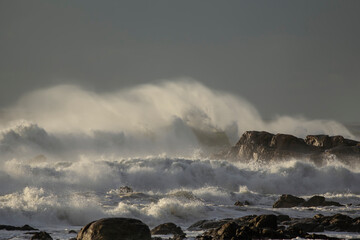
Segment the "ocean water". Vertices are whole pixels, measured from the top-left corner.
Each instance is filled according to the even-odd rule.
[[[20,226],[27,224],[50,233],[54,239],[68,239],[76,236],[68,230],[78,230],[87,223],[105,217],[130,217],[140,219],[151,228],[166,222],[173,222],[185,229],[197,221],[205,219],[234,218],[254,214],[287,214],[292,217],[311,217],[318,213],[329,215],[341,213],[354,217],[360,217],[360,164],[346,165],[334,157],[321,167],[312,163],[297,159],[293,159],[271,164],[253,161],[248,163],[213,158],[210,153],[218,151],[224,145],[233,145],[245,130],[263,130],[288,133],[303,137],[307,134],[325,133],[331,135],[339,134],[358,140],[358,129],[350,129],[335,121],[321,120],[309,120],[299,117],[280,116],[272,121],[263,121],[260,115],[252,105],[244,100],[229,94],[211,90],[195,82],[180,81],[163,83],[158,85],[146,85],[110,93],[98,94],[73,86],[58,86],[29,93],[12,106],[3,110],[0,121],[0,224]],[[341,202],[345,207],[273,209],[272,205],[283,194],[291,194],[306,198],[320,194],[329,200]],[[16,231],[0,231],[0,239],[29,239],[31,235]],[[328,233],[336,236],[359,239],[360,233]],[[235,201],[248,201],[250,205],[242,207],[234,206]],[[132,192],[123,192],[125,186],[131,187]],[[199,232],[188,232],[188,236],[196,236]]]

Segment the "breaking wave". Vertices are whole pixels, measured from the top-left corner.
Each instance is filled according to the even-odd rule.
[[[309,196],[319,194],[346,204],[360,204],[360,198],[360,171],[352,169],[338,162],[334,162],[322,167],[318,167],[311,163],[294,160],[270,165],[234,163],[222,160],[189,159],[160,157],[117,159],[88,159],[84,157],[74,162],[36,163],[11,160],[6,162],[0,173],[0,181],[11,183],[2,185],[1,192],[9,192],[0,197],[0,212],[2,216],[9,216],[1,220],[5,223],[16,222],[43,221],[56,223],[63,222],[76,225],[81,225],[96,218],[107,216],[123,216],[139,218],[151,224],[160,223],[166,221],[173,221],[186,224],[205,218],[238,216],[239,212],[232,206],[236,200],[249,201],[251,205],[263,208],[270,208],[280,194],[286,193],[303,196]],[[130,186],[134,192],[122,193],[116,190],[123,186]]]
[[[187,225],[201,219],[229,217],[270,211],[272,203],[283,193],[307,196],[319,194],[346,204],[353,203],[353,211],[360,202],[360,171],[356,166],[351,168],[334,160],[320,167],[308,162],[291,159],[285,162],[268,165],[256,162],[242,163],[204,157],[203,153],[234,144],[245,130],[263,130],[293,134],[300,137],[310,134],[342,135],[351,138],[355,138],[345,127],[335,121],[319,120],[281,116],[269,122],[263,120],[255,108],[245,100],[227,93],[210,89],[197,82],[185,79],[150,85],[143,85],[107,93],[92,92],[77,86],[63,85],[35,91],[23,96],[15,105],[3,110],[0,119],[0,182],[0,224],[58,224],[83,225],[97,218],[108,216],[124,216],[140,218],[151,226],[169,221]],[[237,200],[250,202],[253,207],[243,212],[232,205]],[[123,186],[130,186],[134,192],[122,193],[118,190]],[[344,212],[349,210],[338,208]]]

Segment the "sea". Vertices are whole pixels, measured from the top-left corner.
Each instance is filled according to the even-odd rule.
[[[17,102],[1,111],[0,126],[0,224],[18,226],[28,225],[50,234],[53,239],[69,239],[77,236],[69,230],[78,231],[89,222],[106,217],[126,217],[139,219],[152,228],[163,223],[172,222],[182,227],[190,240],[202,232],[186,230],[189,226],[200,220],[236,218],[248,215],[273,214],[285,214],[297,218],[312,217],[316,214],[330,215],[341,213],[353,217],[360,217],[360,164],[345,165],[340,159],[331,158],[322,166],[299,159],[289,159],[285,161],[271,163],[256,161],[247,162],[224,159],[213,153],[235,144],[245,130],[262,130],[292,134],[301,137],[311,134],[341,135],[354,139],[360,140],[360,123],[344,124],[331,120],[313,120],[300,116],[280,116],[268,121],[262,120],[260,113],[247,101],[231,94],[212,90],[195,81],[176,81],[135,87],[107,93],[96,93],[77,86],[63,85],[36,90],[20,98]],[[271,206],[284,193],[306,198],[316,195],[324,196],[328,200],[340,202],[344,207],[297,207],[289,209],[275,209]],[[30,239],[31,235],[23,231],[10,231],[0,230],[0,239]],[[329,236],[344,238],[360,238],[360,233],[324,232]],[[234,206],[235,201],[250,203],[243,206]]]

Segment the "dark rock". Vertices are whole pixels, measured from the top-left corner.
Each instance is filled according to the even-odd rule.
[[[225,224],[216,231],[216,235],[219,236],[220,236],[225,239],[231,239],[232,237],[236,237],[236,233],[239,226],[235,223],[233,222],[229,222]]]
[[[154,235],[165,235],[169,234],[180,235],[180,236],[185,234],[184,233],[181,228],[173,223],[166,223],[159,225],[151,230],[151,234]]]
[[[305,237],[307,239],[337,239],[339,238],[335,238],[329,237],[325,235],[320,234],[316,234],[312,233],[313,234],[306,234]]]
[[[360,145],[355,145],[357,146],[340,146],[329,149],[324,152],[324,156],[330,156],[335,155],[337,158],[338,159],[345,163],[350,164],[353,162],[357,162],[360,161]]]
[[[261,231],[261,235],[260,233],[261,238],[276,239],[283,239],[284,237],[284,235],[279,231],[277,231],[271,228],[263,228]]]
[[[258,216],[249,222],[252,223],[253,223],[255,227],[260,228],[266,228],[277,229],[277,216],[270,214],[272,215],[262,215]]]
[[[323,206],[323,205],[325,201],[325,197],[319,196],[313,196],[304,203],[302,205],[305,207],[312,207]]]
[[[15,231],[26,231],[39,230],[37,229],[36,229],[28,225],[25,225],[21,227],[19,227],[8,225],[0,225],[0,230]]]
[[[48,233],[41,231],[42,232],[35,233],[31,238],[31,240],[53,240],[53,239]]]
[[[188,227],[188,230],[191,231],[207,230],[208,229],[217,228],[221,226],[229,221],[229,219],[225,219],[221,220],[202,220],[195,223]]]
[[[288,134],[275,134],[263,131],[246,131],[241,137],[235,146],[231,147],[230,150],[224,151],[218,156],[222,157],[246,161],[252,160],[268,161],[285,160],[289,158],[295,157],[299,159],[307,159],[313,161],[317,164],[322,164],[324,159],[330,158],[334,155],[343,162],[350,163],[354,160],[360,160],[360,142],[348,139],[341,136],[315,135],[308,135],[305,140]]]
[[[238,142],[229,152],[227,156],[230,157],[242,160],[263,160],[268,161],[280,159],[285,159],[291,157],[300,157],[306,153],[310,153],[313,147],[306,144],[304,140],[291,135],[285,134],[277,134],[275,135],[264,131],[260,132],[256,131],[246,131],[242,136]]]
[[[241,207],[245,205],[241,202],[239,201],[238,201],[237,201],[233,204],[236,206],[240,206]]]
[[[343,138],[345,137],[339,136],[331,136],[331,137],[327,135],[309,135],[305,138],[305,142],[309,145],[316,146],[314,147],[319,147],[324,149],[328,149],[340,146],[355,146],[357,143],[358,142],[351,140]]]
[[[340,204],[340,203],[332,201],[326,201],[324,197],[320,196],[314,196],[310,198],[310,199],[306,201],[302,198],[296,197],[292,195],[282,195],[279,200],[274,203],[273,208],[289,208],[298,206],[301,207],[309,207],[330,206],[344,206]]]
[[[78,233],[74,230],[69,230],[68,233],[71,234],[76,234]]]
[[[298,206],[306,201],[302,198],[296,197],[292,195],[285,194],[281,196],[279,200],[274,203],[273,208],[289,208],[297,206]]]
[[[133,189],[127,186],[122,186],[124,187],[120,187],[118,190],[118,191],[120,194],[131,193],[133,192]]]
[[[277,222],[280,223],[287,221],[290,221],[292,219],[287,215],[278,215],[277,218]]]
[[[288,227],[295,228],[302,230],[304,232],[323,232],[324,230],[324,226],[320,224],[314,219],[301,219],[301,220],[294,223]]]
[[[227,220],[227,222],[218,228],[209,230],[205,232],[200,236],[195,237],[198,240],[223,240],[227,239],[231,240],[246,239],[286,239],[297,238],[324,239],[329,237],[324,235],[310,234],[307,232],[316,231],[324,231],[324,227],[321,222],[327,219],[329,223],[336,220],[350,221],[351,220],[354,226],[360,223],[360,218],[356,220],[340,214],[338,214],[333,216],[325,217],[321,215],[316,215],[312,218],[298,219],[291,219],[285,215],[281,215],[277,216],[273,215],[246,216],[232,220]],[[278,219],[285,220],[289,220],[290,226],[277,226]],[[334,238],[328,238],[330,239],[336,239]]]
[[[185,234],[177,235],[178,234],[174,235],[171,239],[170,237],[169,240],[181,240],[186,239],[186,234],[184,233]]]
[[[340,203],[332,201],[327,201],[326,202],[325,197],[319,196],[313,196],[304,203],[303,202],[302,206],[307,207],[311,207],[328,206],[344,206],[340,204]]]
[[[249,205],[251,204],[247,201],[241,202],[242,201],[237,201],[233,204],[236,206],[240,206],[240,207]]]
[[[106,240],[136,240],[140,239],[145,240],[151,240],[151,236],[150,232],[149,227],[139,220],[135,219],[127,218],[105,218],[90,223],[81,229],[77,236],[77,240],[93,240],[97,239]]]
[[[291,135],[285,134],[275,134],[277,135],[273,136],[270,145],[270,147],[274,148],[278,150],[282,150],[300,152],[306,152],[309,150],[309,146],[306,144],[304,140]]]

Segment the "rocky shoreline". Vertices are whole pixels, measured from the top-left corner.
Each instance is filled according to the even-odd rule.
[[[188,227],[186,231],[198,231],[203,232],[194,238],[197,240],[225,240],[254,239],[290,239],[294,238],[319,239],[338,239],[321,233],[325,231],[360,233],[360,217],[353,218],[343,214],[335,214],[328,216],[317,214],[310,218],[293,218],[287,215],[275,214],[265,214],[261,215],[249,215],[233,219],[205,220],[198,221]],[[76,238],[69,238],[69,240],[135,240],[178,240],[187,239],[185,231],[172,222],[161,224],[150,230],[148,226],[138,219],[126,218],[105,218],[91,222],[83,227],[77,234]],[[322,207],[326,206],[341,207],[345,206],[337,202],[327,201],[323,196],[314,196],[306,200],[295,196],[284,194],[273,204],[273,208],[312,207]],[[15,231],[28,231],[26,234],[32,235],[31,240],[52,240],[51,234],[39,230],[27,225],[20,227],[5,225],[0,225],[0,230]],[[238,201],[234,205],[244,207]],[[158,236],[166,234],[166,238]]]
[[[311,218],[291,218],[287,215],[263,214],[265,215],[249,215],[233,219],[211,220],[203,220],[195,223],[187,229],[191,231],[203,231],[203,233],[195,237],[196,240],[229,240],[252,239],[291,239],[295,238],[316,239],[339,239],[321,233],[325,231],[346,232],[360,232],[360,217],[354,218],[341,214],[337,214],[329,216],[324,216],[320,214],[316,214]],[[76,238],[71,238],[68,240],[140,240],[180,240],[187,239],[186,235],[180,227],[173,223],[165,223],[158,226],[150,231],[149,227],[139,220],[130,218],[105,218],[90,223],[83,227],[78,233]],[[52,240],[53,238],[47,232],[33,232],[32,240]],[[173,235],[165,238],[155,235]]]

